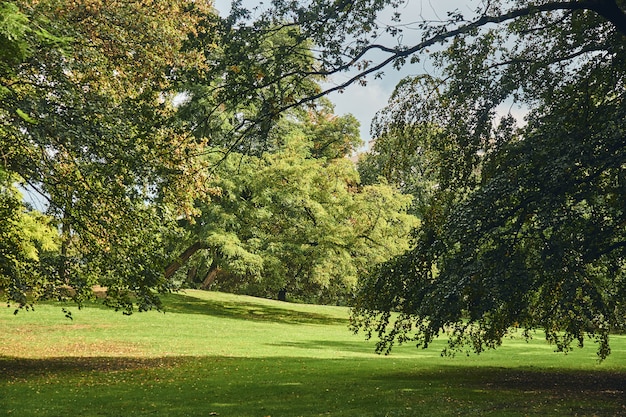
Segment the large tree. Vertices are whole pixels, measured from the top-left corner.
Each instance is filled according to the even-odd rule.
[[[352,116],[339,117],[332,115],[332,107],[326,103],[319,108],[293,112],[276,124],[270,133],[270,141],[283,143],[279,149],[259,156],[246,155],[232,151],[223,157],[224,148],[215,148],[208,158],[219,162],[206,186],[210,192],[195,202],[199,213],[186,227],[189,233],[185,249],[166,271],[171,275],[187,261],[191,260],[190,276],[197,276],[206,288],[220,275],[216,283],[222,289],[264,296],[289,293],[302,299],[333,303],[342,302],[353,290],[359,276],[369,271],[374,266],[409,249],[409,232],[416,224],[416,219],[405,211],[411,199],[387,184],[360,185],[357,171],[353,163],[345,157],[359,141],[358,128]]]
[[[35,296],[42,285],[57,292],[70,288],[77,302],[89,295],[93,284],[99,283],[109,288],[108,301],[114,307],[132,310],[131,293],[138,297],[140,308],[149,308],[158,302],[151,289],[166,289],[169,285],[162,273],[168,258],[159,239],[171,232],[175,215],[188,209],[194,189],[192,156],[201,144],[180,128],[172,102],[176,77],[187,66],[201,66],[202,58],[192,51],[181,52],[182,45],[200,17],[211,13],[209,8],[191,1],[116,1],[106,2],[87,0],[65,2],[51,1],[18,1],[8,6],[2,3],[3,17],[0,38],[3,47],[1,74],[0,145],[1,168],[10,180],[23,182],[23,188],[46,202],[46,210],[57,220],[61,234],[60,252],[43,278],[27,281],[11,277],[0,289],[13,288],[8,299],[24,304],[26,294]],[[3,48],[8,41],[11,49]]]
[[[275,2],[267,11],[258,11],[253,26],[257,37],[279,22],[285,27],[297,25],[306,39],[313,39],[320,65],[299,77],[329,75],[355,66],[361,71],[339,88],[389,67],[428,60],[429,73],[402,81],[376,126],[380,145],[410,139],[414,146],[390,148],[426,177],[411,182],[429,203],[419,209],[424,223],[416,235],[416,249],[381,268],[365,282],[354,315],[355,326],[380,336],[379,350],[388,351],[395,341],[412,341],[427,347],[435,336],[448,332],[451,348],[467,346],[477,352],[499,345],[510,328],[522,328],[527,335],[540,327],[559,350],[568,350],[575,341],[582,345],[587,335],[599,342],[598,353],[603,358],[609,353],[609,333],[624,328],[626,217],[624,85],[626,70],[626,4],[617,0],[477,2],[472,12],[450,10],[445,20],[405,19],[399,2],[374,0],[361,2]],[[246,11],[236,6],[230,21],[233,27],[249,28]],[[398,8],[390,24],[382,27],[376,17],[387,6]],[[383,30],[398,37],[388,46],[372,41]],[[522,122],[507,111],[515,107],[527,114]],[[393,19],[417,22],[408,31],[405,24],[394,26]]]
[[[54,253],[58,248],[58,238],[50,219],[25,205],[17,185],[21,178],[16,173],[8,171],[4,166],[0,164],[0,288],[6,292],[10,300],[15,300],[22,304],[27,302],[24,289],[38,287],[36,296],[46,291],[46,286],[36,285],[41,279],[42,268],[39,261],[49,253]],[[53,43],[59,41],[42,29],[34,26],[15,4],[0,1],[0,101],[11,95],[10,81],[19,70],[19,66],[30,56],[32,44],[46,40]],[[8,129],[4,122],[0,127],[0,137],[4,138]],[[16,115],[23,118],[28,116],[19,108],[14,108]]]

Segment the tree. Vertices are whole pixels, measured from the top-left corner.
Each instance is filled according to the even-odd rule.
[[[46,293],[51,290],[47,285],[37,285],[45,280],[45,273],[39,265],[40,258],[58,249],[58,238],[49,218],[36,211],[31,210],[23,203],[21,194],[16,185],[21,181],[19,176],[6,170],[0,165],[0,288],[7,292],[9,300],[15,300],[23,305],[27,305],[26,292],[36,287],[39,293]],[[31,27],[29,20],[14,4],[0,1],[0,100],[10,95],[9,81],[15,74],[19,66],[29,55],[32,42],[39,40],[53,40],[51,36],[44,31]],[[15,112],[19,117],[28,118],[18,107]],[[4,137],[6,131],[4,126],[0,125],[0,136]]]
[[[37,192],[48,204],[48,213],[57,220],[61,234],[60,249],[45,285],[52,288],[72,287],[75,300],[79,302],[89,296],[93,284],[99,283],[109,288],[107,302],[116,308],[132,311],[131,293],[138,298],[140,310],[158,305],[153,289],[167,290],[171,284],[162,276],[169,257],[159,239],[177,232],[174,217],[189,210],[195,184],[186,173],[197,170],[193,156],[201,144],[180,129],[172,103],[176,73],[186,66],[198,64],[199,56],[191,51],[182,54],[181,47],[199,17],[211,11],[199,2],[142,1],[106,2],[83,0],[70,2],[42,1],[17,1],[8,10],[23,17],[14,19],[25,40],[16,44],[23,53],[19,62],[11,62],[11,70],[2,73],[2,90],[0,151],[2,168],[11,179],[22,181],[30,192]],[[39,294],[40,281],[23,288],[23,294]],[[24,298],[9,293],[9,301],[23,302]]]
[[[356,171],[344,157],[360,145],[357,120],[352,116],[336,117],[329,100],[320,99],[298,106],[292,104],[320,91],[316,77],[302,78],[297,74],[310,71],[316,64],[310,45],[296,27],[275,25],[268,29],[266,36],[255,39],[247,37],[243,45],[236,42],[242,34],[225,21],[212,33],[199,32],[189,43],[194,47],[203,46],[214,55],[206,72],[190,72],[185,75],[187,100],[180,112],[197,137],[208,142],[207,159],[216,167],[206,189],[214,190],[196,203],[201,215],[189,225],[190,239],[181,250],[181,256],[166,269],[166,275],[173,274],[196,253],[205,254],[189,270],[188,276],[196,276],[201,269],[203,286],[211,285],[219,273],[229,281],[217,279],[220,288],[264,295],[288,292],[305,297],[321,293],[329,302],[338,291],[345,293],[352,289],[357,274],[365,270],[365,253],[373,254],[372,264],[409,247],[406,234],[393,241],[381,229],[389,233],[405,231],[414,219],[404,215],[405,200],[391,188],[381,185],[368,187],[363,194],[356,192],[358,180]],[[356,217],[362,217],[371,209],[370,221],[382,213],[389,213],[389,223],[382,219],[357,235]],[[382,238],[370,250],[364,247],[362,239]],[[384,198],[389,199],[388,207],[372,210]],[[361,195],[372,197],[372,202],[362,201]],[[251,36],[255,31],[242,30]],[[361,228],[368,222],[363,218]]]
[[[413,339],[426,347],[438,333],[449,331],[451,349],[469,345],[477,353],[486,347],[498,346],[511,327],[529,332],[540,327],[559,350],[568,350],[574,340],[583,345],[586,334],[599,341],[598,354],[603,359],[609,352],[608,338],[610,331],[624,329],[624,213],[617,201],[624,201],[623,167],[625,152],[623,138],[623,99],[618,93],[622,71],[624,36],[614,28],[606,40],[594,32],[607,25],[594,14],[576,11],[550,14],[534,13],[521,17],[498,33],[492,30],[476,35],[475,39],[456,39],[439,57],[447,81],[435,80],[442,93],[428,100],[429,84],[416,80],[399,88],[382,128],[396,130],[408,124],[435,123],[442,128],[434,147],[441,155],[429,162],[440,162],[438,201],[430,204],[437,214],[424,222],[415,250],[389,268],[411,274],[413,286],[402,294],[411,302],[398,301],[396,292],[408,280],[384,268],[365,285],[355,317],[364,320],[358,325],[379,327],[389,319],[372,312],[381,305],[404,313],[388,333],[383,332],[379,349],[389,349],[395,340]],[[530,106],[526,126],[516,127],[509,114],[495,123],[497,106],[510,96]],[[504,33],[519,37],[523,42],[508,51]],[[562,23],[558,30],[549,21],[558,17]],[[415,335],[410,337],[405,329],[415,326]],[[428,150],[433,144],[424,141],[421,145]],[[436,300],[446,300],[444,309]]]
[[[366,2],[321,2],[310,3],[276,2],[252,23],[258,35],[279,21],[286,27],[296,25],[318,50],[319,66],[299,77],[329,75],[355,66],[361,71],[336,90],[370,75],[378,76],[383,68],[431,58],[435,68],[431,73],[401,82],[388,109],[380,115],[378,140],[402,142],[407,132],[429,131],[414,148],[407,150],[432,169],[426,181],[415,181],[421,190],[434,179],[413,250],[380,268],[364,284],[353,315],[355,327],[380,336],[379,350],[388,351],[395,342],[414,341],[425,348],[439,334],[448,333],[452,350],[466,346],[475,351],[498,346],[511,327],[523,329],[526,335],[541,327],[559,350],[568,350],[575,340],[582,345],[587,335],[599,342],[598,353],[601,359],[609,355],[609,334],[624,327],[626,226],[623,202],[625,198],[624,94],[626,23],[626,6],[618,0],[483,2],[471,13],[450,10],[445,21],[418,21],[410,37],[398,26],[379,27],[375,17],[387,4],[397,8],[399,3],[375,0]],[[382,30],[415,43],[398,42],[390,47],[369,41]],[[521,106],[527,113],[523,124],[501,110]],[[235,7],[232,20],[238,16],[247,17],[244,10]],[[235,22],[245,28],[249,23],[243,18]],[[400,313],[392,320],[391,311]]]
[[[29,305],[26,296],[27,291],[37,290],[36,296],[44,297],[53,291],[51,287],[45,284],[46,274],[39,261],[43,257],[58,250],[58,235],[50,219],[37,211],[29,210],[22,204],[22,198],[19,191],[15,185],[16,180],[0,168],[0,286],[7,294],[9,299],[17,301],[22,305]]]
[[[203,287],[212,284],[220,271],[216,284],[222,289],[264,296],[289,293],[302,299],[336,303],[352,292],[358,278],[375,265],[409,249],[409,232],[415,224],[415,218],[405,212],[411,198],[382,183],[360,187],[356,169],[344,155],[358,139],[358,125],[345,138],[341,136],[353,122],[353,117],[330,117],[332,108],[326,102],[321,116],[313,110],[293,113],[276,124],[270,135],[282,138],[282,149],[258,157],[231,152],[224,158],[218,147],[213,157],[221,161],[207,187],[213,191],[204,199],[198,199],[196,205],[201,214],[187,227],[190,232],[187,245],[180,258],[168,268],[168,273],[173,273],[197,252],[201,254],[191,271],[202,270]],[[329,159],[319,157],[322,150],[336,157]]]
[[[411,212],[420,218],[427,216],[438,188],[439,172],[438,168],[441,164],[440,155],[437,147],[432,145],[441,131],[437,127],[427,124],[412,124],[392,127],[385,125],[384,130],[375,119],[373,124],[375,132],[380,131],[379,135],[370,145],[368,151],[359,156],[358,165],[358,170],[364,184],[371,184],[379,182],[382,177],[386,182],[396,185],[404,193],[414,196]],[[396,99],[395,94],[390,101]],[[379,122],[384,124],[384,119]],[[378,116],[385,114],[381,112]]]
[[[180,112],[182,119],[186,122],[185,126],[197,136],[208,140],[210,146],[221,146],[235,152],[258,155],[266,151],[275,151],[281,147],[280,136],[270,134],[285,110],[298,108],[303,99],[320,92],[319,76],[301,77],[301,73],[311,73],[316,64],[310,43],[296,26],[269,24],[262,37],[255,34],[256,29],[245,27],[234,30],[231,18],[222,19],[215,15],[207,15],[198,24],[199,29],[186,42],[186,49],[203,51],[205,58],[201,67],[191,67],[181,73],[181,83],[187,95],[187,99]],[[326,106],[320,102],[310,106]],[[316,100],[305,100],[312,103]]]

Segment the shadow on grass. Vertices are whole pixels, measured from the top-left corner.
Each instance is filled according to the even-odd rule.
[[[340,351],[344,352],[359,353],[366,354],[370,356],[377,357],[380,355],[375,354],[372,344],[365,343],[361,340],[357,342],[345,342],[325,340],[311,340],[313,341],[297,342],[286,342],[266,344],[270,346],[296,348],[311,350]]]
[[[578,371],[560,371],[464,366],[424,366],[413,360],[391,362],[368,359],[254,358],[210,357],[118,358],[79,358],[21,359],[0,357],[0,389],[7,408],[23,415],[53,416],[58,415],[103,416],[136,415],[169,416],[208,415],[233,416],[279,416],[316,415],[389,417],[393,416],[482,415],[505,416],[538,415],[626,415],[626,372]]]
[[[189,314],[200,314],[226,318],[252,320],[286,323],[291,324],[318,324],[322,325],[347,324],[348,320],[317,313],[303,312],[289,309],[288,304],[284,308],[267,305],[262,303],[247,302],[220,302],[212,300],[207,300],[189,296],[182,294],[168,294],[162,296],[164,303],[166,312]]]
[[[466,386],[479,389],[506,391],[522,391],[526,393],[551,393],[555,395],[590,393],[622,396],[626,407],[626,372],[604,371],[587,371],[575,370],[550,371],[519,368],[513,369],[498,367],[466,367],[444,366],[438,369],[438,374],[447,374],[451,377],[450,381],[463,381]],[[415,375],[409,371],[388,374],[380,378],[392,381],[412,381]]]
[[[129,357],[58,357],[42,359],[16,358],[0,356],[0,381],[5,380],[29,378],[40,376],[49,376],[53,374],[73,374],[95,372],[108,372],[129,371],[141,369],[152,369],[177,366],[181,363],[183,357],[163,357],[151,358]]]

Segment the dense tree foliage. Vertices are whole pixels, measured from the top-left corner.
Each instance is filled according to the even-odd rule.
[[[626,148],[625,144],[626,8],[622,0],[526,1],[480,1],[471,12],[450,11],[444,20],[415,19],[408,31],[396,0],[298,2],[277,0],[250,12],[236,1],[229,17],[219,18],[203,2],[146,0],[101,2],[96,0],[0,2],[0,234],[0,289],[17,303],[66,291],[80,302],[97,282],[108,287],[108,305],[130,311],[136,296],[141,310],[159,304],[152,289],[167,290],[173,284],[169,277],[195,250],[206,249],[205,279],[218,267],[275,289],[316,290],[352,283],[357,273],[400,252],[407,242],[394,238],[409,222],[395,219],[406,203],[391,187],[374,185],[380,176],[415,196],[414,212],[422,219],[411,251],[383,264],[363,281],[353,316],[354,327],[380,337],[379,351],[388,351],[395,342],[413,341],[426,348],[435,337],[447,332],[452,350],[467,346],[477,352],[499,345],[512,327],[529,335],[541,328],[560,351],[591,337],[598,342],[600,358],[609,354],[609,333],[624,329],[626,290]],[[360,168],[367,186],[361,186],[353,169],[341,158],[354,144],[348,133],[355,127],[353,118],[335,118],[317,100],[329,91],[382,74],[384,68],[427,60],[428,74],[404,79],[375,123],[376,145]],[[46,199],[51,218],[35,213],[22,200],[17,185]],[[355,67],[359,72],[344,84],[322,91],[319,79]],[[188,244],[187,251],[172,263],[173,242]],[[387,7],[396,8],[389,24],[380,24],[379,13]],[[395,38],[389,46],[377,43],[383,32]],[[184,89],[183,105],[176,109],[172,99]],[[507,111],[516,107],[525,111],[524,121]],[[391,226],[377,230],[385,219]]]
[[[623,83],[625,33],[592,10],[556,10],[549,13],[529,11],[501,28],[473,32],[462,38],[457,36],[445,51],[435,54],[442,76],[408,79],[399,85],[389,107],[380,115],[378,126],[382,142],[397,135],[402,138],[417,126],[438,126],[435,136],[424,135],[414,151],[419,151],[421,164],[436,167],[437,190],[427,189],[428,182],[421,183],[422,195],[429,191],[429,203],[414,251],[377,272],[365,286],[356,313],[357,325],[380,332],[380,350],[388,350],[395,340],[413,340],[426,347],[438,333],[448,332],[452,349],[468,345],[476,352],[499,345],[510,328],[522,328],[526,334],[540,327],[559,350],[568,350],[574,340],[582,345],[587,335],[599,342],[598,354],[604,358],[609,352],[609,332],[624,329],[626,290],[624,278],[626,233],[624,212],[626,199]],[[500,116],[496,108],[507,100],[527,105],[525,124],[518,126],[511,115]],[[387,331],[388,316],[380,311],[401,311],[401,317]]]
[[[243,8],[235,6],[232,19],[242,27],[253,26],[260,37],[271,25],[298,26],[305,38],[313,41],[321,63],[302,77],[333,74],[355,66],[361,71],[339,88],[389,67],[428,60],[429,73],[402,81],[390,103],[377,119],[375,153],[361,170],[371,178],[378,173],[398,181],[425,202],[416,208],[422,219],[414,250],[381,268],[365,282],[354,315],[354,325],[380,337],[379,351],[388,351],[395,341],[415,341],[420,346],[428,346],[434,337],[447,332],[452,349],[466,346],[477,352],[499,345],[510,328],[522,328],[527,335],[540,327],[559,350],[568,350],[573,342],[583,343],[587,335],[598,342],[600,358],[609,354],[609,332],[623,329],[625,313],[625,179],[624,100],[626,6],[618,0],[476,2],[472,12],[451,9],[444,20],[406,19],[398,2],[373,0],[362,2],[275,2],[267,10],[258,10],[253,24]],[[398,11],[386,26],[377,17],[387,5]],[[383,31],[396,37],[388,47],[374,41]],[[516,107],[527,113],[523,122],[507,112]],[[401,20],[414,22],[408,30]]]
[[[202,11],[193,2],[147,1],[104,2],[86,0],[67,2],[48,1],[3,3],[3,27],[1,41],[20,53],[3,55],[0,153],[3,169],[11,180],[22,182],[28,191],[45,200],[49,214],[58,220],[61,233],[60,252],[41,278],[52,291],[70,287],[77,302],[90,293],[93,284],[100,283],[109,287],[109,304],[130,311],[130,291],[139,296],[140,308],[148,308],[157,302],[150,289],[168,287],[161,271],[168,260],[158,237],[170,231],[175,212],[183,210],[195,187],[183,174],[193,167],[189,156],[197,144],[173,123],[172,88],[176,71],[197,62],[193,53],[184,54],[179,51]],[[36,299],[38,283],[21,282],[9,296],[9,300],[23,303],[28,292]],[[168,201],[176,204],[165,210]]]
[[[357,190],[357,173],[345,157],[359,145],[358,124],[353,116],[336,117],[328,100],[308,100],[320,92],[319,77],[298,77],[317,65],[309,43],[297,27],[274,26],[259,39],[250,32],[245,46],[235,41],[246,31],[234,31],[229,20],[217,17],[208,2],[147,0],[117,1],[79,0],[67,2],[46,0],[0,2],[0,207],[1,247],[0,292],[21,307],[43,298],[72,298],[79,303],[91,296],[94,284],[106,287],[106,304],[129,313],[138,305],[140,310],[160,306],[155,290],[166,291],[176,286],[173,272],[199,248],[205,254],[205,281],[210,282],[219,269],[243,280],[239,287],[255,282],[258,294],[288,287],[291,292],[329,291],[335,281],[345,288],[354,284],[356,273],[407,248],[406,233],[415,220],[403,212],[408,200],[388,186],[370,186]],[[45,212],[46,216],[29,206],[35,200]]]
[[[0,286],[8,295],[9,299],[17,301],[23,305],[28,305],[24,288],[36,289],[35,297],[45,297],[50,288],[42,277],[46,274],[42,270],[42,258],[51,256],[59,249],[59,239],[51,219],[34,210],[27,210],[22,203],[22,197],[15,184],[17,179],[12,177],[0,168]]]
[[[185,50],[198,50],[203,52],[202,65],[188,68],[180,74],[181,88],[185,89],[187,101],[180,111],[186,127],[200,137],[208,140],[210,146],[221,146],[233,151],[258,155],[265,151],[273,151],[281,146],[280,139],[271,133],[276,122],[281,118],[284,110],[297,107],[304,101],[312,101],[320,96],[319,76],[301,77],[302,73],[310,74],[316,63],[310,44],[296,26],[270,25],[259,37],[254,28],[242,27],[235,30],[231,18],[222,19],[215,15],[206,15],[198,22],[198,28],[185,44]]]
[[[200,31],[187,42],[187,48],[204,48],[207,64],[205,71],[190,69],[183,74],[185,98],[179,113],[186,127],[207,144],[205,161],[215,169],[204,187],[208,192],[203,198],[197,198],[193,217],[186,227],[190,234],[180,256],[166,268],[166,276],[170,276],[188,261],[187,278],[201,281],[203,286],[215,285],[222,289],[266,296],[289,293],[303,299],[331,302],[352,291],[358,275],[408,248],[408,232],[415,219],[404,212],[407,200],[387,185],[373,185],[360,190],[357,172],[346,157],[361,144],[356,119],[351,115],[340,117],[334,116],[332,105],[324,98],[310,99],[321,90],[316,76],[301,77],[301,73],[310,73],[317,64],[309,43],[296,27],[273,25],[260,38],[244,27],[235,32],[228,21],[208,17],[204,24],[211,24],[213,31]]]
[[[196,203],[199,214],[188,226],[189,242],[179,261],[173,263],[167,273],[174,273],[194,252],[200,254],[190,260],[189,278],[196,276],[204,287],[214,284],[222,289],[256,295],[271,296],[288,293],[300,299],[336,303],[352,293],[358,278],[376,265],[409,249],[409,231],[416,225],[414,217],[405,213],[411,197],[401,194],[388,185],[374,184],[361,187],[355,165],[344,156],[358,141],[358,125],[353,125],[353,116],[337,117],[328,112],[332,109],[327,104],[318,109],[293,113],[276,124],[270,136],[280,137],[283,144],[279,150],[258,157],[231,152],[225,157],[219,147],[209,157],[220,161],[207,185],[210,192]],[[322,153],[330,154],[329,158],[320,157]]]
[[[49,288],[42,284],[40,260],[58,249],[58,238],[50,219],[24,205],[22,197],[17,185],[21,178],[16,174],[7,170],[4,166],[0,165],[0,288],[7,292],[8,298],[26,304],[25,288],[37,288],[38,294],[45,293]],[[39,41],[56,41],[47,32],[31,26],[27,16],[20,12],[16,5],[6,2],[0,2],[0,100],[4,100],[11,95],[10,81],[15,75],[23,61],[29,57],[33,43]],[[8,127],[4,123],[0,127],[0,137],[5,137]],[[19,108],[14,108],[15,114],[20,117],[27,118],[26,114]]]

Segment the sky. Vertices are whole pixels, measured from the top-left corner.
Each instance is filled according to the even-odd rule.
[[[383,69],[385,74],[381,79],[368,78],[366,86],[354,84],[344,89],[342,93],[337,92],[329,93],[328,98],[335,104],[335,113],[339,115],[352,114],[358,119],[361,125],[361,138],[367,143],[370,139],[370,123],[378,111],[384,108],[396,85],[401,79],[409,75],[417,75],[428,70],[421,64],[412,65],[407,64],[399,71],[391,67]],[[442,20],[446,18],[446,11],[458,9],[464,13],[470,14],[481,1],[477,0],[405,0],[405,3],[397,10],[401,13],[402,23],[409,25],[413,22],[424,20]],[[329,78],[323,86],[329,88],[347,81],[356,71],[339,74],[336,74]],[[215,0],[215,6],[221,16],[226,16],[230,9],[230,0]],[[389,36],[379,38],[376,42],[390,46],[395,45],[398,41]],[[378,20],[382,24],[391,23],[391,11],[381,13]],[[243,5],[251,8],[262,3],[258,1],[250,0],[244,0]],[[413,41],[408,38],[413,31],[408,27],[404,34],[405,44]],[[368,58],[375,60],[374,56]]]
[[[346,88],[343,93],[333,92],[328,96],[335,105],[336,114],[340,115],[351,113],[361,122],[361,138],[367,143],[370,139],[370,124],[378,111],[384,108],[395,87],[400,80],[408,76],[413,76],[433,71],[423,59],[419,64],[405,64],[399,71],[390,66],[384,69],[384,75],[381,79],[368,78],[366,86],[354,84]],[[409,25],[417,21],[426,20],[443,20],[446,16],[446,11],[458,9],[464,13],[470,14],[476,5],[476,1],[466,0],[405,0],[404,5],[399,8],[403,24]],[[346,81],[355,71],[334,75],[328,81],[329,85],[339,84]],[[417,32],[408,26],[403,33],[403,40],[405,44],[417,43],[418,39],[410,39],[411,34]],[[388,46],[394,46],[398,41],[390,36],[379,38],[378,43]],[[380,15],[378,21],[383,24],[391,24],[391,10]],[[369,59],[376,59],[376,55]]]

